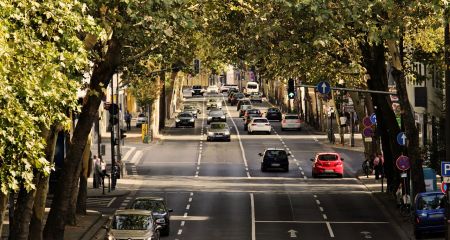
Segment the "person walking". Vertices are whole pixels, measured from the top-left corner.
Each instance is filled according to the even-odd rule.
[[[104,180],[105,176],[106,176],[110,177],[109,176],[106,172],[106,165],[105,161],[101,158],[100,159],[100,163],[101,175],[102,183],[104,186]]]
[[[95,156],[94,154],[93,159],[94,168],[93,183],[93,187],[95,188],[99,188],[102,182],[101,163],[100,157],[99,159],[96,154]]]
[[[374,162],[375,178],[377,181],[380,177],[380,174],[383,178],[383,167],[384,161],[383,156],[379,153],[375,155]]]
[[[127,130],[131,130],[131,115],[128,110],[125,115],[125,119],[127,127]]]

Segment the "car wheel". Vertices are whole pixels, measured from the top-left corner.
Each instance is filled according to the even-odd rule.
[[[298,131],[301,131],[303,129],[300,127],[299,126]]]
[[[281,130],[284,131],[285,131],[285,128],[282,127]]]
[[[343,174],[339,174],[338,176],[339,178],[343,178]]]
[[[266,172],[267,170],[262,164],[261,166],[261,170],[262,172]]]
[[[164,236],[169,236],[170,232],[170,226],[168,225],[162,230],[161,235]]]
[[[314,173],[312,173],[312,178],[316,178],[318,176]]]
[[[232,140],[229,138],[225,141],[230,142]]]

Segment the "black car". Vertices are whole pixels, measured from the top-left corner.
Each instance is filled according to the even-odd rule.
[[[237,93],[232,96],[230,104],[233,105],[231,106],[237,105],[238,101],[245,98],[245,95],[242,93]]]
[[[282,115],[281,111],[277,108],[270,108],[267,110],[266,117],[269,120],[276,120],[281,121],[282,119]]]
[[[176,117],[175,121],[176,127],[177,128],[181,126],[186,126],[195,127],[195,118],[192,113],[186,112],[182,112]]]
[[[213,109],[208,113],[207,124],[210,124],[212,122],[226,122],[226,115],[222,110],[218,109],[214,108],[216,109]]]
[[[289,169],[289,161],[288,156],[290,156],[291,155],[284,150],[285,149],[268,148],[264,153],[258,153],[260,154],[258,155],[262,157],[261,164],[261,171],[265,172],[269,169],[281,169],[288,173]]]
[[[170,214],[173,210],[167,208],[164,198],[160,197],[137,197],[132,203],[130,209],[138,209],[147,210],[151,211],[155,220],[162,219],[165,221],[160,220],[155,222],[162,227],[161,234],[167,236],[170,232]]]
[[[198,95],[202,96],[204,95],[204,91],[202,87],[203,86],[197,85],[196,85],[192,87],[192,96],[198,96]]]

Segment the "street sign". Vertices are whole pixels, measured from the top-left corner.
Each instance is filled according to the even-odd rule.
[[[406,134],[404,132],[400,132],[399,134],[398,132],[396,139],[397,139],[397,143],[402,146],[405,146],[406,144]]]
[[[291,92],[288,94],[289,99],[293,99],[295,95],[295,93]]]
[[[348,113],[355,112],[354,106],[352,105],[344,105],[344,112],[350,112]]]
[[[365,129],[364,127],[363,133],[364,137],[372,137],[374,135],[374,131],[373,131],[372,127],[366,127]]]
[[[329,83],[324,81],[322,81],[318,83],[316,87],[319,93],[323,94],[327,94],[331,91],[331,87]]]
[[[410,162],[408,157],[403,155],[402,155],[398,157],[396,161],[396,165],[399,170],[405,171],[409,169],[410,167]]]
[[[372,126],[372,123],[369,117],[367,116],[366,117],[365,116],[363,120],[363,124],[365,127],[369,127]]]
[[[446,194],[448,189],[448,187],[449,187],[447,182],[442,182],[441,185],[441,189],[440,187],[441,191],[442,192]]]
[[[370,120],[372,124],[376,124],[377,122],[376,114],[374,113],[373,112],[370,116]]]
[[[441,175],[444,177],[450,177],[450,162],[441,162]]]

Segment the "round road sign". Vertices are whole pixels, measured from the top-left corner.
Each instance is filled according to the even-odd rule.
[[[318,83],[316,87],[318,92],[322,94],[327,94],[331,91],[331,87],[329,83],[325,81],[322,81]]]
[[[367,116],[366,117],[365,116],[363,120],[363,124],[365,127],[369,127],[372,126],[372,123],[369,117]]]
[[[405,171],[409,169],[410,167],[410,162],[408,157],[403,155],[402,155],[398,157],[396,161],[396,165],[399,170]]]
[[[372,137],[374,135],[374,131],[373,131],[372,127],[366,127],[365,129],[364,127],[363,133],[364,137]]]
[[[441,183],[441,188],[440,188],[443,193],[446,194],[448,189],[448,183],[444,182]]]
[[[375,113],[372,113],[370,117],[370,120],[372,124],[376,124],[377,122],[377,118]]]

